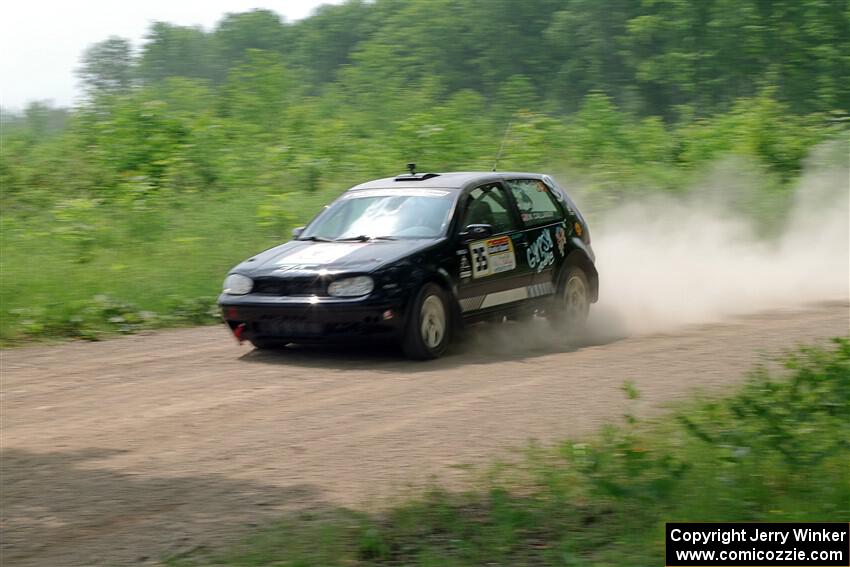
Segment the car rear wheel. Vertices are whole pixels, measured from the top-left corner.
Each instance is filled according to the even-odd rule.
[[[442,355],[445,351],[450,338],[451,330],[447,297],[445,291],[439,286],[433,283],[427,283],[417,293],[411,305],[407,319],[402,344],[403,350],[408,357],[419,360],[434,359]]]
[[[563,274],[558,288],[558,292],[553,302],[552,309],[547,310],[547,315],[551,322],[567,331],[574,332],[582,330],[586,322],[589,313],[590,299],[588,280],[583,270],[576,266],[568,266]]]

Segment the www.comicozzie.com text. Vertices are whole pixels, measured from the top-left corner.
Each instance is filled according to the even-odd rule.
[[[763,542],[778,542],[785,545],[792,532],[796,542],[844,542],[847,532],[824,529],[820,530],[814,530],[810,528],[787,530],[764,530],[757,528],[749,529],[745,528],[737,529],[719,529],[708,531],[690,531],[677,528],[670,531],[670,536],[673,541],[683,541],[693,543],[716,543],[728,544],[732,542],[758,541]]]

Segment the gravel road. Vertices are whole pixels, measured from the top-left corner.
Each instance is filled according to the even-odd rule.
[[[620,418],[627,403],[620,387],[628,379],[641,391],[637,411],[646,415],[694,391],[719,392],[740,381],[750,366],[799,342],[810,343],[848,333],[848,304],[837,302],[739,317],[725,322],[640,337],[624,338],[597,330],[584,344],[566,345],[549,338],[542,322],[478,329],[446,358],[428,363],[408,362],[390,349],[302,348],[272,354],[237,345],[222,327],[195,328],[128,337],[97,343],[74,343],[2,351],[2,565],[148,565],[165,555],[223,541],[295,508],[341,505],[372,508],[388,497],[429,481],[433,475],[450,484],[463,482],[462,465],[508,456],[532,438],[544,442],[593,432],[602,423]]]

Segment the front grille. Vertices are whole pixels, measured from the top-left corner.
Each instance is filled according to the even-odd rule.
[[[315,295],[322,296],[326,295],[326,287],[322,281],[316,278],[308,278],[304,277],[292,278],[261,277],[254,280],[253,293],[265,295],[284,296],[310,296]]]

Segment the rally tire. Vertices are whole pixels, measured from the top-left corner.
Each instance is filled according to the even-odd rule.
[[[402,339],[402,349],[407,357],[417,360],[425,360],[438,358],[444,353],[449,343],[452,329],[449,302],[446,292],[438,285],[434,283],[426,283],[418,291],[410,305]]]
[[[547,317],[551,323],[561,330],[572,334],[579,333],[584,330],[589,313],[591,293],[587,276],[580,267],[573,265],[567,265],[564,269],[560,278],[556,294],[549,309],[547,309]]]

